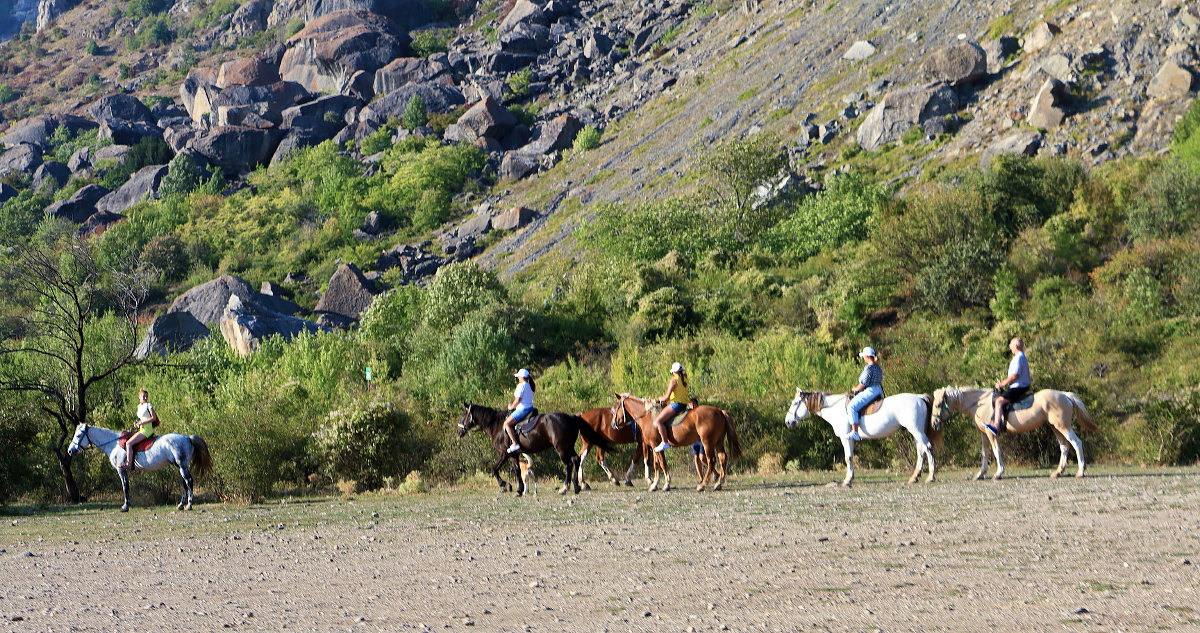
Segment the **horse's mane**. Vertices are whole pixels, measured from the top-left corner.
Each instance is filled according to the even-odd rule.
[[[467,408],[476,413],[476,425],[483,427],[490,427],[500,423],[507,417],[506,412],[485,405],[470,403]]]

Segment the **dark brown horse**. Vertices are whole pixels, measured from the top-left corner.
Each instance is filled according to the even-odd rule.
[[[575,474],[581,462],[575,450],[575,444],[581,434],[588,442],[606,450],[613,450],[614,446],[603,436],[597,433],[579,416],[561,412],[553,412],[541,416],[532,430],[527,433],[520,431],[527,421],[518,424],[518,442],[525,453],[538,453],[554,447],[566,469],[563,488],[558,491],[563,495],[573,482],[576,495],[581,489]],[[464,413],[458,425],[458,437],[463,437],[471,428],[478,427],[491,438],[493,446],[499,456],[492,469],[492,473],[502,490],[512,490],[512,486],[500,477],[499,471],[510,457],[515,458],[518,453],[507,453],[510,441],[503,429],[503,423],[509,413],[481,405],[464,403]],[[518,471],[518,460],[513,460],[518,482],[517,497],[525,493],[525,484]]]
[[[605,437],[614,445],[639,444],[634,449],[630,464],[625,475],[624,485],[632,486],[631,475],[640,456],[645,468],[645,478],[649,483],[649,448],[641,443],[642,439],[640,434],[635,434],[633,424],[614,429],[612,408],[592,408],[580,414],[588,426]],[[595,452],[597,462],[613,484],[618,486],[622,485],[605,462],[605,449],[597,446]],[[590,488],[583,478],[582,465],[593,446],[585,437],[582,443],[583,449],[580,455],[581,467],[578,472],[579,484],[584,488]]]
[[[713,490],[721,490],[726,476],[727,460],[737,459],[741,454],[741,448],[731,417],[721,409],[706,405],[702,405],[689,410],[684,418],[678,425],[668,428],[669,437],[665,439],[674,446],[687,446],[699,440],[703,446],[705,471],[696,490],[702,492],[712,474],[714,463],[720,467]],[[614,426],[623,427],[635,422],[640,427],[643,445],[656,446],[660,441],[660,435],[653,421],[653,411],[646,406],[646,401],[628,394],[615,394],[617,399],[613,408]],[[660,471],[665,475],[664,491],[670,489],[670,476],[663,453],[654,453],[655,475],[649,490],[654,491],[658,487]],[[729,447],[726,453],[726,441]]]

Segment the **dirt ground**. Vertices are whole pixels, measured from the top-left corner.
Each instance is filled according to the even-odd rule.
[[[1048,480],[1045,471],[1016,470],[1016,477],[999,482],[969,482],[965,471],[943,473],[938,483],[903,486],[887,474],[869,473],[851,489],[826,487],[837,473],[811,473],[767,479],[733,476],[727,491],[696,493],[685,475],[675,479],[686,487],[665,493],[600,485],[575,497],[554,495],[554,482],[541,478],[538,498],[519,499],[489,491],[437,491],[423,495],[300,500],[254,506],[203,504],[193,513],[176,513],[172,507],[138,508],[123,516],[108,504],[5,516],[0,524],[0,631],[409,631],[793,631],[797,630],[968,631],[1117,631],[1196,630],[1200,625],[1200,469],[1120,470],[1096,468],[1083,480]]]

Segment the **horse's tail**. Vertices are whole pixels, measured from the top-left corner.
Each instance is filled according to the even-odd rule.
[[[190,435],[189,439],[193,447],[193,462],[195,465],[194,472],[197,478],[202,478],[211,472],[212,466],[211,456],[206,442],[199,436],[195,435]]]
[[[608,452],[616,451],[615,445],[607,438],[592,428],[582,417],[568,413],[568,418],[578,431],[586,443]]]
[[[1072,392],[1064,392],[1073,405],[1075,415],[1074,417],[1080,421],[1081,426],[1089,431],[1094,432],[1099,431],[1099,427],[1094,422],[1081,399],[1078,395]]]
[[[742,451],[737,433],[730,414],[725,409],[718,409],[725,418],[726,426],[726,439],[728,446],[727,454],[730,461],[741,458]]]
[[[925,406],[925,414],[924,429],[927,437],[933,446],[940,451],[943,444],[943,433],[941,425],[935,425],[932,413],[933,407],[933,397],[928,394],[922,394],[920,397]]]

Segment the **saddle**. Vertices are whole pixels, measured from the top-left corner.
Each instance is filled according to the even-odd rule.
[[[134,447],[134,451],[135,453],[147,451],[159,437],[157,434],[153,436],[139,441]],[[128,439],[134,435],[134,433],[129,431],[123,431],[119,438],[119,446],[125,450]]]
[[[860,414],[863,416],[871,415],[879,411],[882,406],[885,395],[880,395],[872,400],[861,410]],[[849,411],[850,400],[853,398],[853,394],[847,394],[846,404],[847,412]]]
[[[530,415],[516,425],[516,429],[519,434],[527,434],[532,433],[540,422],[540,415],[538,410],[535,406]]]
[[[674,427],[682,424],[687,415],[694,409],[696,405],[691,405],[665,422],[666,427]],[[652,406],[652,412],[655,416],[663,409],[662,405],[656,404]]]
[[[1005,406],[1004,416],[1020,411],[1032,408],[1034,401],[1035,393],[1031,391],[1027,396],[1019,401],[1007,403]],[[995,401],[999,394],[996,390],[992,390],[993,410]]]

